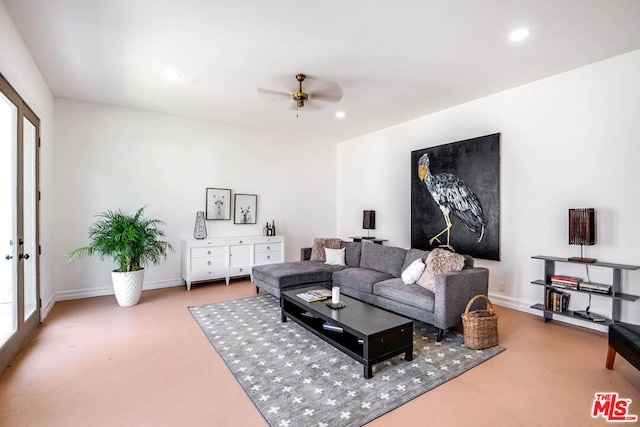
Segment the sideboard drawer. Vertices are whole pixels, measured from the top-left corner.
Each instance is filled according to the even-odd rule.
[[[281,253],[279,252],[271,253],[273,252],[260,252],[255,254],[255,260],[254,264],[257,265],[265,264],[276,263],[282,262]]]
[[[243,266],[241,267],[230,267],[229,270],[229,276],[232,277],[247,275],[250,275],[251,270],[251,266]]]
[[[280,253],[281,251],[281,243],[277,242],[273,242],[275,243],[263,243],[255,244],[255,250],[256,254],[258,253],[269,252],[273,252]]]
[[[192,247],[191,252],[192,258],[201,258],[215,256],[222,256],[222,257],[226,256],[226,246],[215,246],[211,247],[193,248]]]
[[[235,238],[228,241],[230,245],[249,245],[253,243],[253,239],[251,238],[245,238],[239,237],[241,238]]]
[[[201,270],[222,269],[226,269],[226,259],[224,256],[220,257],[219,255],[215,257],[203,258],[194,258],[191,265],[193,270]]]
[[[259,243],[269,243],[284,242],[284,237],[282,236],[266,236],[262,237],[259,237],[254,239],[254,243],[258,244]]]
[[[195,281],[206,280],[210,280],[224,278],[226,277],[226,271],[227,273],[226,267],[222,269],[206,270],[193,271],[190,275],[191,280]]]
[[[256,253],[263,252],[278,252],[282,251],[282,243],[257,243],[256,246]]]

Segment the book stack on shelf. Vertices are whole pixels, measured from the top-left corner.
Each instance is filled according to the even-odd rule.
[[[545,305],[545,309],[556,312],[561,312],[567,310],[570,296],[569,294],[553,289],[547,289],[546,292]]]
[[[571,289],[578,290],[579,285],[584,281],[580,278],[568,276],[555,275],[551,277],[551,285],[555,287],[567,289]]]
[[[579,285],[579,289],[584,291],[605,294],[611,294],[612,289],[611,285],[601,284],[596,283],[584,282]]]

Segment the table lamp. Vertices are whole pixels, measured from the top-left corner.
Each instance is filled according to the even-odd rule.
[[[366,239],[374,239],[374,237],[370,237],[369,234],[369,230],[375,229],[375,211],[373,210],[364,210],[363,213],[363,229],[367,229],[367,235]]]
[[[594,263],[596,260],[592,258],[583,258],[583,246],[595,245],[595,212],[594,208],[582,208],[578,209],[569,209],[569,245],[580,245],[580,257],[570,257],[568,261],[587,263]]]

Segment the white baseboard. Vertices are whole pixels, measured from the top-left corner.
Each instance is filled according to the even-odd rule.
[[[532,314],[542,318],[543,314],[541,310],[534,309],[529,306],[534,304],[527,304],[519,300],[494,293],[490,293],[488,296],[492,304]],[[608,333],[608,326],[588,321],[583,321],[569,317],[559,315],[554,317],[553,322],[561,322],[597,331]]]
[[[56,292],[55,296],[55,300],[58,301],[78,299],[86,298],[109,295],[114,295],[113,288],[109,286],[107,287],[96,288],[65,291]],[[144,282],[143,287],[143,291],[148,290],[158,289],[179,286],[184,286],[184,281],[181,279],[172,279],[148,282]]]
[[[48,315],[55,304],[56,300],[55,298],[55,294],[50,296],[50,298],[46,301],[41,301],[40,313],[41,319],[42,320],[44,320]]]
[[[78,290],[57,292],[46,303],[41,309],[42,320],[47,316],[57,301],[69,300],[87,298],[114,294],[112,287],[101,287],[103,288],[84,289]],[[488,297],[493,304],[542,317],[542,311],[530,308],[531,304],[523,302],[514,298],[505,296],[497,293],[489,293]],[[602,332],[608,332],[607,326],[562,316],[558,316],[553,320]],[[175,279],[145,282],[143,286],[143,290],[149,290],[173,287],[178,286],[184,286],[184,282],[181,278]]]

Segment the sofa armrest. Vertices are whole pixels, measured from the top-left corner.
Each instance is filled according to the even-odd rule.
[[[480,294],[486,296],[488,292],[488,286],[489,270],[481,267],[475,267],[456,272],[444,273],[436,276],[435,283],[434,325],[442,329],[447,329],[461,323],[461,315],[465,310],[468,303],[473,297]],[[486,308],[486,302],[482,300],[474,303],[472,309],[482,309]]]
[[[311,256],[312,248],[308,247],[310,248],[301,248],[300,253],[300,261],[306,261],[310,260]]]

